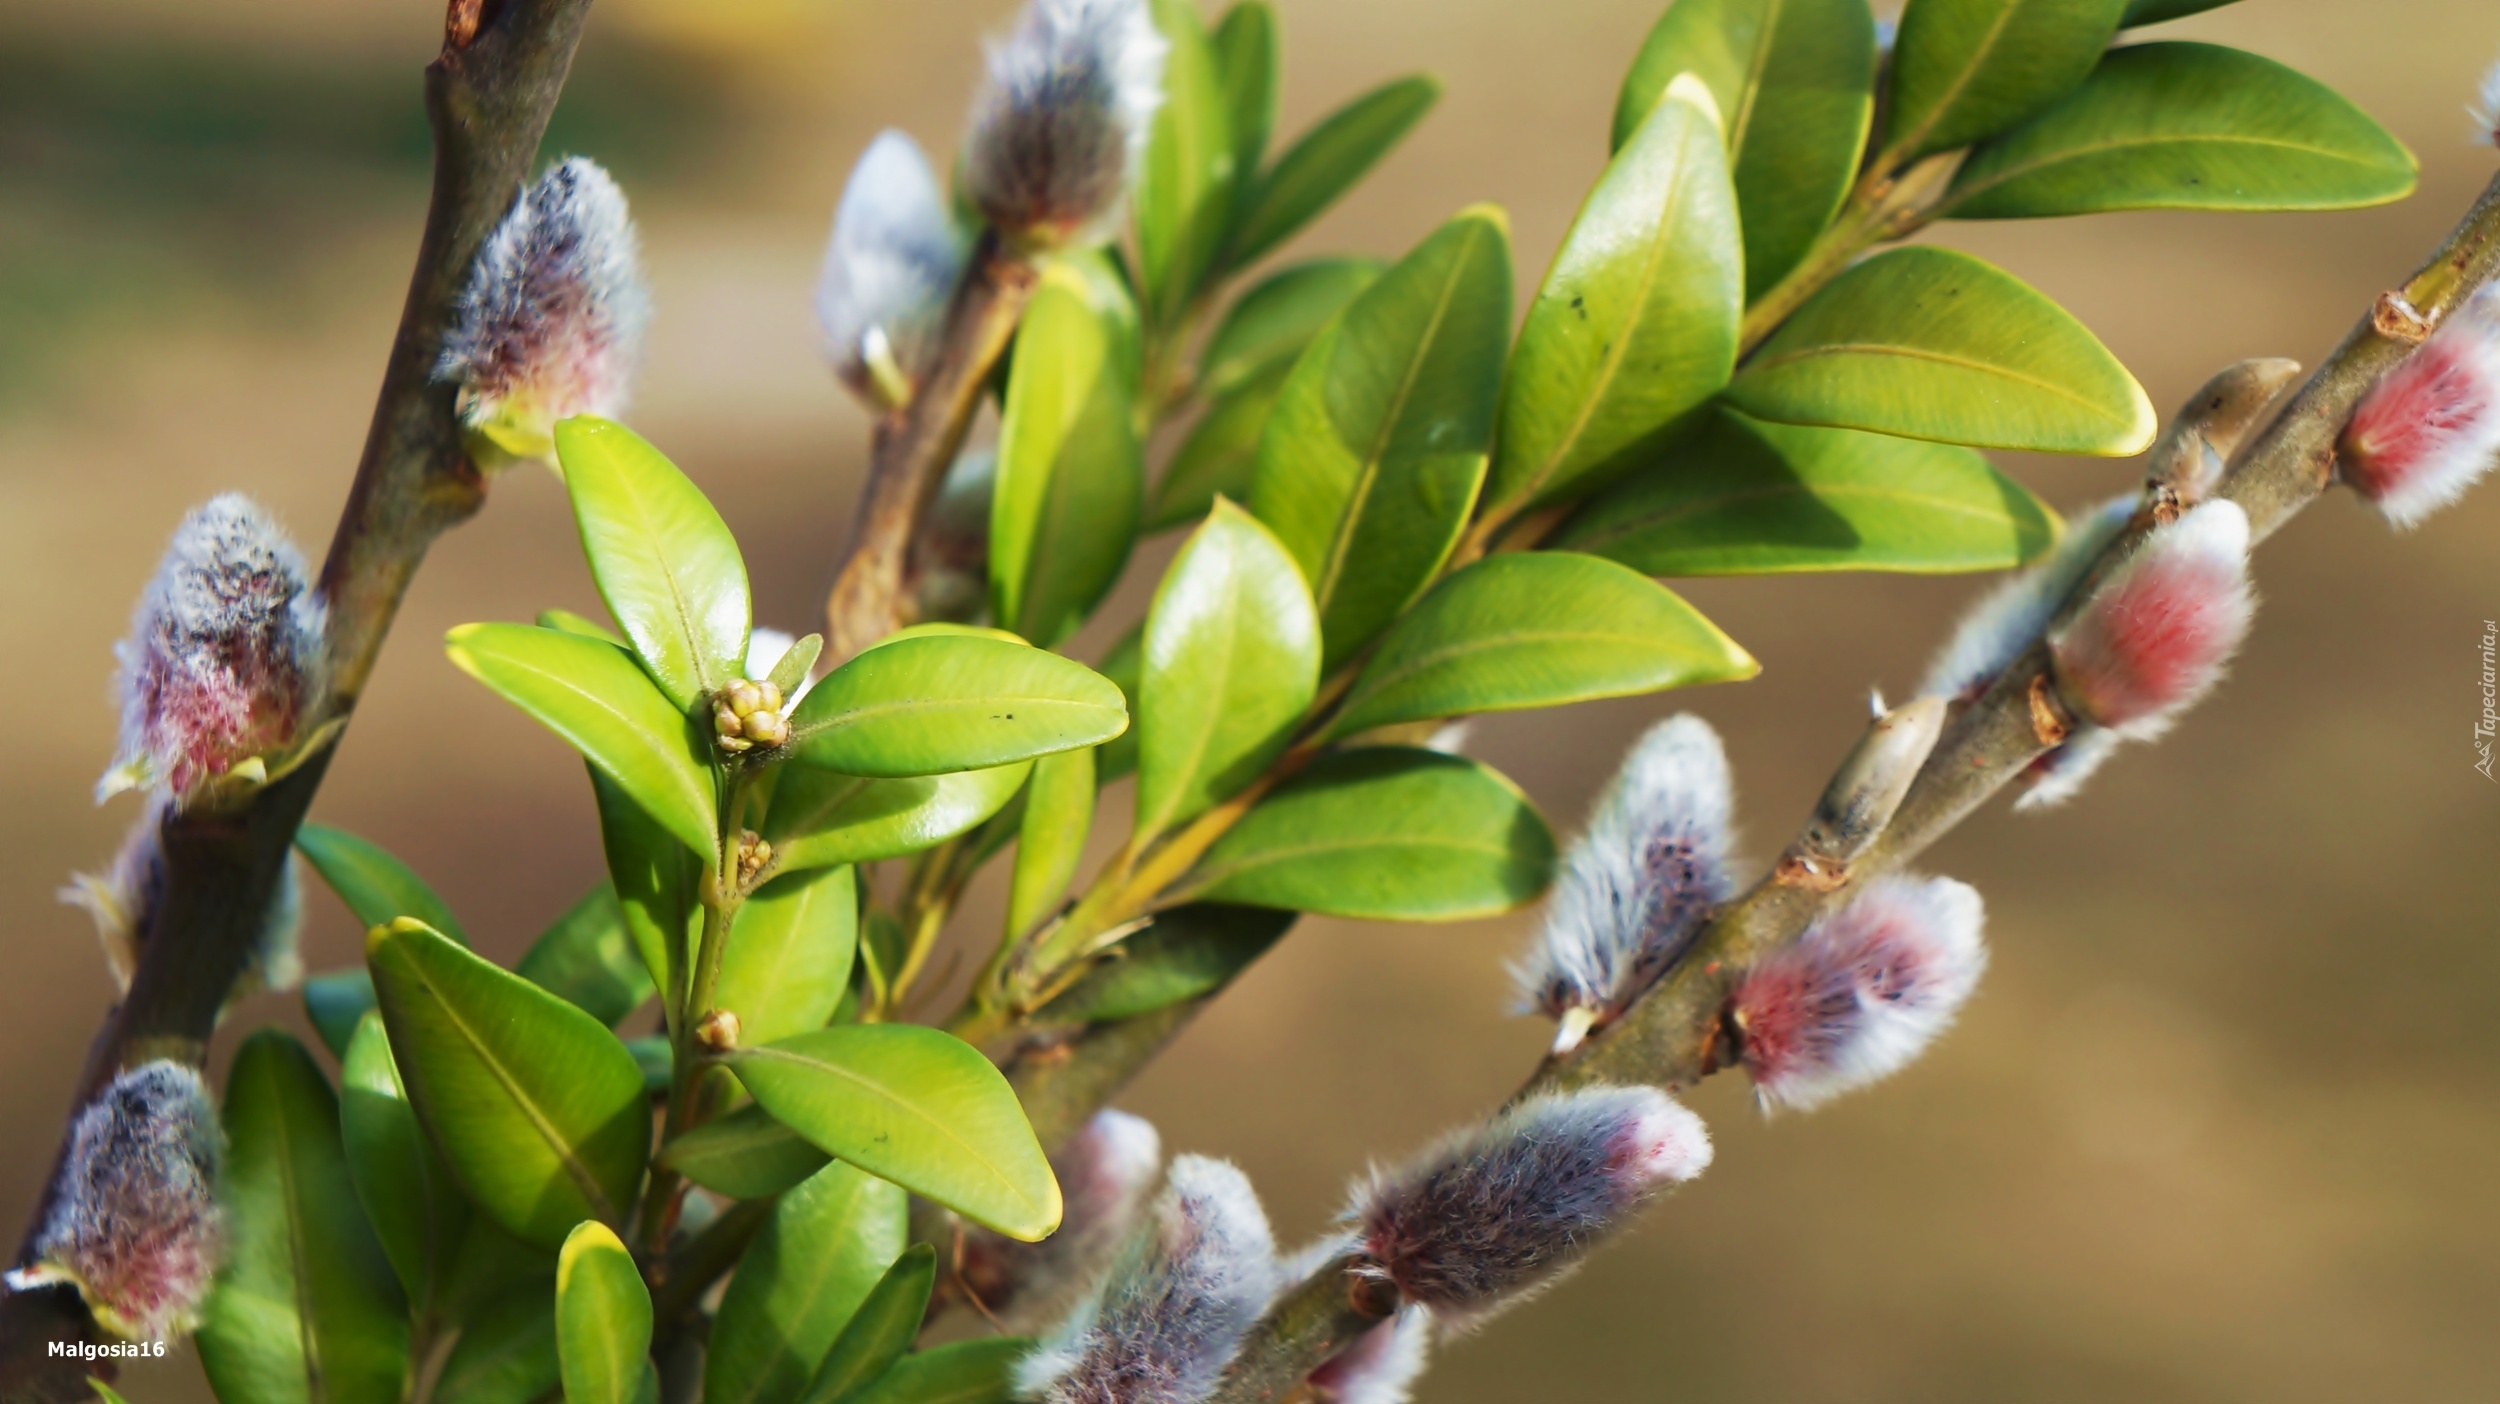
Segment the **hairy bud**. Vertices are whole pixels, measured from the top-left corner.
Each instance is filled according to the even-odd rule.
[[[1807,1109],[1888,1076],[1914,1060],[1950,1023],[1974,990],[1986,963],[1981,899],[1973,888],[1948,879],[1889,875],[1873,879],[1847,904],[1818,918],[1795,943],[1767,957],[1743,976],[1731,997],[1731,1016],[1743,1060],[1765,1108]]]
[[[1374,1176],[1348,1209],[1370,1270],[1393,1283],[1405,1299],[1455,1323],[1468,1322],[1550,1284],[1664,1186],[1691,1180],[1708,1166],[1713,1152],[1700,1118],[1656,1088],[1600,1088],[1533,1097],[1504,1110],[1482,1127],[1455,1135],[1403,1170]]]
[[[482,248],[457,307],[434,378],[459,385],[458,409],[480,467],[498,468],[515,458],[553,462],[553,428],[558,421],[582,414],[615,415],[624,408],[649,312],[635,233],[623,195],[606,171],[585,157],[563,160],[523,192]]]
[[[1844,864],[1858,857],[1888,825],[1939,736],[1947,712],[1944,698],[1921,697],[1894,709],[1885,707],[1879,692],[1873,700],[1875,719],[1828,785],[1803,836],[1803,849],[1813,857]]]
[[[962,170],[964,190],[983,216],[1013,242],[1038,246],[1096,242],[1109,235],[1120,214],[1128,186],[1140,163],[1160,91],[1167,47],[1142,0],[1029,0],[1015,31],[988,51],[988,80],[974,107]]]
[[[1413,1382],[1421,1375],[1427,1362],[1432,1325],[1430,1313],[1418,1308],[1406,1308],[1366,1332],[1351,1346],[1308,1376],[1308,1385],[1314,1404],[1407,1404]]]
[[[1965,701],[1976,699],[2010,663],[2036,642],[2096,558],[2117,538],[2136,508],[2137,498],[2129,495],[2109,499],[2070,523],[2049,556],[2004,581],[1986,594],[1963,616],[1950,640],[1934,660],[1919,690],[1921,695]]]
[[[2358,405],[2339,442],[2337,461],[2342,478],[2373,503],[2393,526],[2408,529],[2459,498],[2500,459],[2500,295],[2487,289],[2456,308],[2417,350],[2386,374]]]
[[[2058,683],[2071,708],[2084,719],[2136,740],[2156,738],[2218,682],[2251,626],[2255,603],[2248,576],[2249,526],[2242,508],[2229,501],[2213,501],[2196,508],[2147,536],[2049,640]]]
[[[187,806],[211,783],[233,774],[238,781],[270,779],[273,760],[292,745],[324,699],[324,612],[298,551],[266,511],[241,494],[225,494],[196,509],[178,527],[135,612],[131,636],[120,645],[121,755],[98,783],[98,801],[124,790],[151,787]]]
[[[1568,1052],[1593,1027],[1616,1013],[1679,957],[1711,909],[1734,890],[1729,870],[1732,785],[1723,746],[1706,721],[1682,714],[1654,726],[1634,747],[1595,808],[1585,832],[1570,850],[1536,944],[1513,971],[1523,1005],[1562,1021],[1555,1051]]]
[[[1053,1404],[1192,1404],[1205,1398],[1277,1285],[1278,1273],[1269,1224],[1245,1176],[1227,1162],[1184,1155],[1172,1163],[1166,1187],[1145,1222],[1124,1247],[1100,1289],[1018,1365],[1017,1395]]]
[[[1162,1165],[1160,1139],[1150,1122],[1115,1109],[1098,1113],[1050,1159],[1064,1198],[1060,1230],[1038,1243],[1022,1243],[986,1229],[966,1229],[962,1242],[960,1278],[990,1316],[1011,1332],[1024,1333],[1066,1315],[1074,1293],[1096,1278],[1134,1229],[1157,1182]]]
[[[2186,401],[2147,457],[2146,485],[2157,510],[2169,514],[2207,500],[2219,485],[2228,455],[2234,452],[2283,389],[2299,377],[2300,363],[2284,358],[2248,358],[2215,374]]]
[[[2012,805],[2018,812],[2034,812],[2060,806],[2078,795],[2094,773],[2119,749],[2125,739],[2116,732],[2086,723],[2077,727],[2061,744],[2034,760],[2024,771],[2023,781],[2026,787]]]
[[[875,138],[854,167],[837,208],[816,294],[816,312],[836,374],[858,397],[876,408],[894,408],[908,402],[924,369],[963,265],[964,251],[944,193],[920,147],[904,132],[888,128]]]
[[[198,1073],[179,1063],[161,1060],[121,1073],[78,1115],[52,1207],[34,1244],[34,1263],[6,1274],[9,1287],[17,1291],[58,1283],[76,1287],[101,1326],[125,1339],[160,1340],[192,1330],[224,1254],[223,1222],[214,1194],[224,1141]]]

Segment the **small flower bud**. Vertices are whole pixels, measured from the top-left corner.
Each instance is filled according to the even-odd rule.
[[[2248,575],[2249,529],[2245,513],[2233,502],[2217,500],[2196,508],[2146,536],[2067,623],[2053,633],[2049,641],[2060,691],[2077,715],[2135,740],[2157,737],[2217,683],[2249,630],[2255,606]]]
[[[1876,718],[1827,788],[1803,838],[1806,851],[1815,857],[1844,865],[1859,856],[1891,820],[1939,736],[1947,712],[1944,699],[1924,696],[1898,708],[1885,709],[1878,693]]]
[[[742,884],[752,883],[772,861],[774,854],[773,846],[753,830],[741,830],[736,861],[738,874]]]
[[[851,173],[839,203],[816,294],[817,315],[836,374],[862,400],[880,409],[908,403],[925,368],[961,270],[965,252],[943,191],[918,145],[906,133],[888,128],[873,140]]]
[[[1454,1324],[1467,1323],[1552,1283],[1664,1186],[1691,1180],[1707,1168],[1713,1151],[1701,1119],[1658,1089],[1602,1087],[1530,1098],[1503,1111],[1484,1126],[1454,1135],[1401,1171],[1372,1178],[1347,1210],[1371,1272],[1393,1283],[1403,1297]]]
[[[1038,1243],[1022,1243],[986,1229],[968,1228],[963,1233],[960,1266],[961,1279],[987,1314],[1012,1333],[1028,1333],[1067,1314],[1075,1293],[1097,1278],[1135,1227],[1157,1183],[1162,1165],[1159,1135],[1146,1120],[1115,1110],[1100,1111],[1050,1159],[1063,1195],[1063,1215],[1059,1231]]]
[[[224,1141],[198,1073],[179,1063],[161,1060],[121,1073],[79,1114],[46,1220],[34,1244],[34,1262],[5,1275],[10,1289],[21,1291],[57,1282],[75,1286],[102,1327],[129,1340],[161,1340],[191,1331],[224,1255],[223,1219],[214,1195]]]
[[[99,801],[125,789],[153,787],[186,806],[210,783],[235,771],[267,777],[267,759],[287,749],[318,710],[325,693],[324,614],[298,551],[267,513],[240,494],[226,494],[197,509],[180,524],[135,613],[130,638],[120,645],[121,756],[98,784]]]
[[[1184,1155],[1172,1162],[1165,1190],[1120,1254],[1098,1291],[1018,1364],[1017,1395],[1051,1404],[1194,1404],[1211,1394],[1225,1366],[1277,1286],[1278,1272],[1268,1222],[1245,1176],[1227,1162]]]
[[[1014,243],[1038,246],[1099,242],[1112,231],[1143,153],[1154,111],[1162,101],[1162,73],[1167,47],[1141,0],[1029,0],[1013,34],[988,48],[988,82],[975,104],[962,167],[963,189],[983,216]]]
[[[1307,1378],[1313,1404],[1407,1404],[1412,1385],[1426,1366],[1431,1333],[1431,1314],[1418,1308],[1406,1308],[1363,1334],[1352,1346],[1328,1361]]]
[[[742,1022],[734,1011],[716,1008],[705,1013],[696,1026],[696,1039],[706,1048],[723,1052],[733,1050],[739,1046]]]
[[[753,742],[746,738],[744,723],[727,699],[716,701],[714,713],[715,737],[718,748],[727,754],[739,754],[751,749]]]
[[[2280,392],[2300,375],[2299,362],[2281,358],[2251,358],[2230,365],[2210,379],[2184,404],[2147,457],[2146,485],[2157,510],[2169,515],[2207,500],[2220,483],[2227,455],[2234,452]]]
[[[1563,1021],[1555,1052],[1567,1052],[1596,1024],[1612,1016],[1679,957],[1710,910],[1734,890],[1728,866],[1733,788],[1723,748],[1714,731],[1698,717],[1681,715],[1654,726],[1631,750],[1568,856],[1535,946],[1512,970],[1523,1006]]]
[[[481,250],[454,315],[434,378],[459,385],[458,411],[481,467],[498,468],[510,459],[553,461],[553,429],[558,421],[581,414],[615,415],[624,408],[649,313],[634,229],[621,190],[596,162],[576,156],[559,163],[523,192]]]
[[[1952,1021],[1985,970],[1982,902],[1974,889],[1949,879],[1886,876],[1873,879],[1845,905],[1818,918],[1794,944],[1764,959],[1741,978],[1731,998],[1731,1018],[1744,1060],[1764,1107],[1804,1110],[1889,1075],[1913,1061]]]
[[[776,747],[789,739],[789,728],[786,720],[777,710],[759,709],[746,717],[742,722],[744,735],[756,745]]]
[[[2339,474],[2399,528],[2411,527],[2460,497],[2500,459],[2500,295],[2486,289],[2455,309],[2419,348],[2385,375],[2359,403],[2338,444]]]
[[[1986,594],[1963,617],[1950,640],[1931,665],[1919,694],[1963,702],[1977,698],[2009,664],[2036,642],[2091,565],[2124,528],[2138,504],[2135,495],[2113,497],[2069,524],[2059,542],[2042,561],[2012,576]]]

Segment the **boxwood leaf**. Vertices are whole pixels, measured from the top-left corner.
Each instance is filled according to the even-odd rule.
[[[817,682],[791,714],[793,756],[808,765],[856,776],[908,777],[996,767],[1110,739],[1126,729],[1127,717],[1119,689],[1083,665],[1045,650],[981,637],[933,635],[892,643],[863,652]]]
[[[904,1356],[873,1383],[848,1398],[845,1404],[1006,1404],[1015,1397],[1014,1377],[1017,1363],[1034,1349],[1033,1340],[1017,1337],[992,1337],[945,1344]]]
[[[558,608],[550,608],[539,612],[535,620],[539,626],[598,640],[629,649],[631,645],[620,635],[603,624],[575,612]]]
[[[944,775],[898,779],[872,779],[803,767],[789,767],[780,775],[761,833],[773,844],[784,871],[872,861],[915,853],[975,828],[1006,805],[1025,781],[1031,763]]]
[[[1036,1015],[1041,1024],[1110,1022],[1147,1013],[1218,990],[1280,940],[1297,919],[1294,912],[1200,902],[1160,913],[1147,928],[1123,940],[1109,955]]]
[[[599,818],[603,853],[628,935],[653,985],[661,991],[675,991],[687,977],[691,934],[699,925],[698,884],[706,861],[678,841],[622,788],[594,767],[587,767]],[[673,1007],[673,999],[662,999],[664,1013]]]
[[[1277,114],[1279,56],[1276,17],[1266,0],[1241,0],[1227,8],[1208,38],[1218,90],[1222,96],[1233,146],[1235,183],[1248,183],[1259,169]]]
[[[1287,374],[1280,368],[1223,396],[1206,410],[1174,453],[1154,489],[1145,527],[1150,532],[1188,524],[1202,518],[1219,495],[1238,501],[1248,499],[1254,485],[1259,445],[1275,400]]]
[[[1353,654],[1429,583],[1463,528],[1481,485],[1507,343],[1512,301],[1506,220],[1499,210],[1481,205],[1459,213],[1366,289],[1300,357],[1272,409],[1260,448],[1251,506],[1298,564],[1321,614],[1326,671]]]
[[[1076,873],[1090,829],[1096,798],[1095,750],[1083,748],[1038,760],[1027,788],[1010,885],[1006,922],[1009,935],[1020,935],[1035,928],[1055,910]]]
[[[1169,325],[1190,299],[1222,248],[1233,212],[1236,159],[1228,99],[1193,0],[1148,0],[1149,9],[1168,46],[1162,72],[1163,102],[1156,108],[1134,198],[1137,244],[1144,299],[1157,325]]]
[[[653,996],[656,986],[628,928],[627,917],[612,880],[603,880],[540,935],[515,967],[518,975],[564,998],[612,1028]]]
[[[823,1151],[1011,1237],[1035,1242],[1058,1226],[1061,1210],[1060,1189],[1011,1089],[989,1060],[965,1042],[925,1025],[879,1024],[828,1028],[736,1050],[723,1058],[761,1106]]]
[[[2412,154],[2356,106],[2324,85],[2266,58],[2219,46],[2172,41],[2110,50],[2083,85],[2032,120],[1986,143],[1960,168],[1940,208],[1947,216],[1972,219],[2040,217],[2147,208],[2263,210],[2347,208],[2389,202],[2412,192],[2418,168]]]
[[[1903,9],[1891,69],[1888,127],[1882,143],[1887,156],[1898,164],[1971,143],[2006,129],[2050,104],[2081,82],[2116,31],[2127,0],[1911,0]]]
[[[653,1325],[651,1301],[632,1256],[612,1230],[600,1222],[581,1222],[565,1239],[559,1261],[555,1311],[560,1369],[565,1404],[656,1404],[657,1375],[649,1356]]]
[[[1292,362],[1329,321],[1379,276],[1387,264],[1367,257],[1334,257],[1289,265],[1261,281],[1235,302],[1208,341],[1200,360],[1197,385],[1207,395],[1223,396]]]
[[[747,575],[734,538],[710,502],[663,454],[624,426],[585,415],[564,421],[556,429],[557,452],[594,582],[636,653],[678,711],[692,710],[703,696],[742,676],[751,621]]]
[[[1246,266],[1290,237],[1349,190],[1418,123],[1440,97],[1440,80],[1427,75],[1415,75],[1387,82],[1337,109],[1296,140],[1260,178],[1250,199],[1243,203],[1231,244],[1230,263]]]
[[[464,1328],[445,1363],[434,1392],[435,1397],[464,1404],[538,1404],[561,1388],[553,1291],[542,1280],[497,1300],[475,1324]]]
[[[554,1247],[583,1219],[618,1220],[630,1208],[648,1149],[650,1121],[642,1072],[624,1046],[598,1021],[569,1003],[465,950],[418,923],[405,919],[370,933],[367,950],[398,1071],[422,1123],[473,1203],[522,1240]]]
[[[908,1196],[897,1187],[837,1160],[783,1196],[733,1275],[714,1321],[705,1363],[704,1404],[782,1404],[807,1387],[832,1344],[908,1243]]]
[[[1675,594],[1631,569],[1587,555],[1543,551],[1499,555],[1477,562],[1443,581],[1392,628],[1351,689],[1331,732],[1342,736],[1377,727],[1454,716],[1532,708],[1752,677],[1760,667],[1745,651]]]
[[[400,916],[414,917],[464,945],[469,941],[453,912],[413,870],[378,845],[342,829],[308,822],[298,828],[294,845],[364,928],[384,924]]]
[[[1727,403],[1753,417],[1789,423],[1824,425],[1979,446],[2107,456],[2130,456],[2150,445],[2158,423],[2144,390],[2106,348],[2065,310],[2011,275],[1965,253],[1916,245],[1883,253],[1852,268],[1809,300],[1741,369],[1727,392]]]
[[[878,1280],[831,1345],[797,1404],[834,1404],[884,1375],[908,1350],[918,1332],[934,1289],[937,1256],[933,1247],[923,1242],[905,1250]]]
[[[468,1203],[422,1130],[402,1088],[379,1014],[368,1013],[361,1021],[342,1062],[339,1119],[347,1170],[358,1200],[390,1264],[421,1317],[438,1309],[450,1285],[453,1261],[466,1242],[471,1217]]]
[[[1672,423],[1725,386],[1734,366],[1745,290],[1736,203],[1723,149],[1719,110],[1707,84],[1679,75],[1613,160],[1581,208],[1528,311],[1502,393],[1499,448],[1487,493],[1495,503],[1527,505],[1586,494],[1643,462]]]
[[[714,1003],[739,1015],[743,1040],[761,1043],[825,1025],[849,984],[856,947],[858,900],[853,868],[841,866],[784,873],[763,885],[742,905],[724,949]]]
[[[1138,701],[1142,684],[1144,620],[1140,620],[1121,635],[1096,665],[1097,671],[1120,688],[1132,719],[1131,728],[1096,749],[1098,785],[1105,785],[1135,771],[1140,729],[1136,720],[1140,715]]]
[[[1558,547],[1601,555],[1649,575],[1688,576],[1855,570],[1939,573],[2004,569],[2029,561],[2055,541],[2060,525],[2054,511],[1967,448],[1855,431],[1763,423],[1723,409],[1673,448],[1660,467],[1591,500],[1551,541]]]
[[[704,1123],[664,1143],[655,1162],[710,1190],[739,1199],[759,1199],[782,1193],[803,1182],[825,1166],[829,1157],[759,1106],[750,1104]]]
[[[1505,777],[1470,759],[1419,748],[1381,746],[1324,756],[1256,806],[1215,844],[1180,886],[1179,899],[1237,903],[1367,919],[1440,921],[1497,914],[1530,902],[1549,884],[1556,856],[1552,835],[1532,805]]]

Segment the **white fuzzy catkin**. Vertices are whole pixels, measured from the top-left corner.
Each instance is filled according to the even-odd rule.
[[[2247,571],[2252,536],[2245,512],[2234,502],[2216,499],[2149,533],[2094,590],[2091,598],[2048,638],[2060,691],[2079,716],[2132,740],[2155,740],[2218,684],[2251,625],[2256,602]]]
[[[1353,1345],[1312,1372],[1307,1381],[1315,1404],[1408,1404],[1413,1384],[1427,1366],[1433,1323],[1430,1312],[1409,1306],[1363,1334]]]
[[[2083,722],[2057,747],[2036,760],[2027,770],[2028,786],[2012,803],[2017,812],[2038,812],[2061,806],[2078,795],[2092,776],[2121,748],[2125,740],[2118,732]]]
[[[1160,1137],[1150,1122],[1113,1108],[1099,1112],[1050,1159],[1062,1189],[1064,1206],[1060,1230],[1038,1243],[1023,1243],[985,1229],[965,1230],[960,1278],[998,1325],[1014,1333],[1027,1333],[1066,1316],[1075,1294],[1094,1282],[1133,1232],[1157,1184],[1162,1166]]]
[[[2338,444],[2337,465],[2340,478],[2371,501],[2394,527],[2408,530],[2457,500],[2500,461],[2500,293],[2487,287],[2451,311],[2424,343],[2382,377],[2357,405]]]
[[[835,373],[849,389],[874,407],[891,408],[907,401],[926,363],[962,268],[964,252],[945,194],[920,147],[903,131],[888,128],[873,140],[855,165],[839,202],[816,293],[816,314]]]
[[[1212,1391],[1247,1330],[1276,1290],[1279,1278],[1272,1236],[1256,1196],[1243,1173],[1226,1162],[1192,1155],[1173,1160],[1165,1189],[1098,1289],[1020,1362],[1016,1374],[1017,1394],[1047,1404],[1196,1404]]]
[[[2072,521],[2047,558],[1999,583],[1966,612],[1920,686],[1920,695],[1962,700],[1974,699],[2009,664],[2038,639],[2090,565],[2126,525],[2138,501],[2130,494],[2110,499]]]
[[[1595,807],[1583,836],[1570,848],[1534,946],[1512,970],[1523,1006],[1564,1021],[1556,1048],[1567,1052],[1593,1023],[1611,1015],[1673,962],[1712,907],[1731,895],[1732,784],[1723,745],[1708,724],[1697,716],[1679,715],[1656,725],[1637,742]]]
[[[1142,0],[1029,0],[1013,33],[988,47],[986,84],[975,104],[962,167],[963,186],[975,209],[1013,241],[1043,245],[1100,242],[1114,230],[1144,151],[1154,113],[1162,100],[1162,73],[1168,47]]]

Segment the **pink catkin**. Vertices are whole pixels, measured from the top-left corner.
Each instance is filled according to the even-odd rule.
[[[2455,310],[2422,346],[2379,381],[2358,406],[2338,446],[2338,462],[2342,478],[2373,503],[2397,527],[2410,527],[2457,499],[2500,458],[2500,304],[2486,291]]]
[[[2197,508],[2148,537],[2051,642],[2058,680],[2070,703],[2089,721],[2137,740],[2158,735],[2216,684],[2247,634],[2255,607],[2247,571],[2249,532],[2245,515],[2236,504],[2219,500]]]

